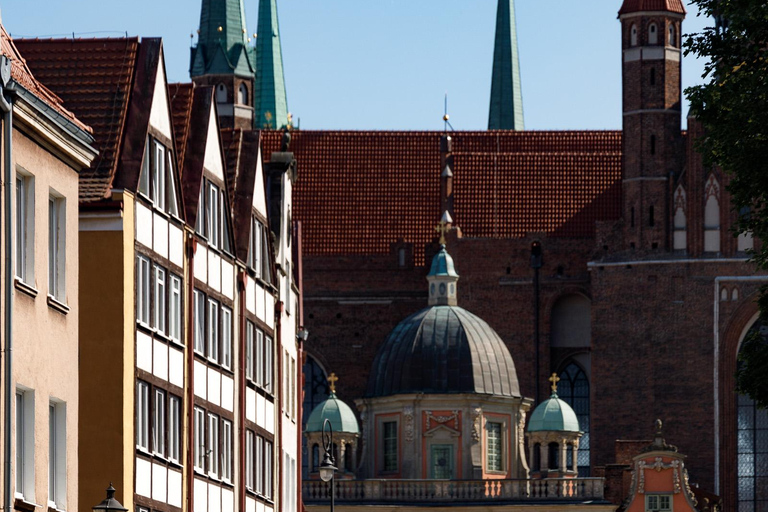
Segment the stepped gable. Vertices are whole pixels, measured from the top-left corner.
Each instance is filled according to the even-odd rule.
[[[173,122],[173,126],[175,137],[176,152],[178,160],[179,173],[182,175],[184,168],[184,158],[187,140],[189,133],[189,125],[192,109],[194,86],[192,83],[175,83],[173,84],[168,84],[168,91],[170,99]]]
[[[683,0],[625,0],[619,11],[619,16],[630,13],[639,12],[657,12],[662,11],[683,14],[687,14],[682,1]]]
[[[138,37],[126,38],[58,39],[23,39],[15,41],[34,74],[51,88],[80,119],[92,127],[99,155],[93,162],[90,169],[80,172],[80,200],[86,202],[99,200],[107,195],[117,167],[119,147],[122,138],[139,48]]]
[[[595,221],[618,220],[621,212],[621,131],[486,131],[480,132],[452,132],[454,165],[454,219],[465,237],[520,238],[531,232],[542,232],[554,237],[594,237]],[[401,240],[414,243],[416,265],[424,264],[424,245],[434,241],[434,224],[440,216],[440,132],[297,131],[293,131],[290,149],[299,161],[299,176],[294,191],[294,218],[303,222],[305,235],[303,249],[309,255],[356,254],[389,254],[391,243]],[[264,160],[279,149],[282,131],[264,131],[262,136]],[[334,228],[329,234],[320,229],[330,221]]]

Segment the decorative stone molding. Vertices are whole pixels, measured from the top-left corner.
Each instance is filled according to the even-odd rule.
[[[432,414],[432,411],[425,411],[426,417],[426,430],[431,430],[431,422],[433,421],[438,424],[446,426],[450,428],[450,426],[446,424],[453,420],[454,423],[453,430],[460,431],[459,418],[459,410],[453,410],[451,415],[443,416],[436,416]]]
[[[478,407],[472,408],[472,439],[478,442],[481,440],[482,420],[482,408]]]
[[[406,442],[413,442],[414,438],[414,410],[413,406],[406,406],[403,408],[404,428],[404,437]]]
[[[638,482],[637,494],[644,494],[644,489],[645,477],[644,479],[645,470],[654,470],[658,472],[669,469],[673,469],[673,479],[674,493],[677,494],[681,492],[680,465],[680,460],[675,460],[667,464],[664,463],[662,457],[655,457],[654,463],[648,463],[643,460],[636,461],[636,466]]]

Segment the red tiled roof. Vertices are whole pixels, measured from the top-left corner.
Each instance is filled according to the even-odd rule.
[[[621,131],[579,131],[545,132],[484,131],[480,132],[453,132],[454,219],[465,237],[518,238],[535,231],[563,237],[592,237],[595,232],[595,220],[615,220],[620,217]],[[413,243],[417,262],[423,263],[424,245],[434,240],[434,225],[440,217],[440,132],[366,132],[294,131],[291,146],[298,163],[298,178],[294,190],[294,218],[303,222],[305,254],[389,253],[391,243],[401,240]],[[279,148],[282,132],[262,132],[265,161]]]
[[[36,76],[45,83],[85,122],[93,127],[99,156],[93,162],[90,169],[80,173],[80,201],[94,201],[106,196],[115,173],[134,74],[139,46],[138,38],[66,39],[21,39],[16,42]]]
[[[190,83],[177,83],[173,84],[168,84],[168,90],[171,103],[171,108],[173,120],[176,150],[180,175],[183,171],[184,157],[186,146],[187,138],[189,134],[189,122],[191,113],[193,98],[194,84]]]
[[[682,14],[687,14],[682,1],[683,0],[625,0],[619,11],[619,15],[636,12],[649,11],[664,11]]]
[[[72,122],[81,129],[89,133],[93,133],[92,128],[81,121],[71,112],[64,107],[62,100],[44,85],[36,79],[26,62],[23,55],[19,51],[17,46],[5,29],[4,26],[0,25],[0,52],[8,57],[11,62],[11,77],[24,88],[36,95],[60,114]]]

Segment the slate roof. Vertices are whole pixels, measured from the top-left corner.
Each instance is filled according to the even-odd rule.
[[[683,0],[625,0],[619,11],[619,15],[635,12],[650,11],[666,11],[681,14],[687,14],[682,1]]]
[[[173,120],[173,126],[175,137],[176,152],[178,156],[178,164],[181,175],[184,169],[184,159],[187,140],[189,133],[189,124],[192,108],[193,100],[194,84],[190,83],[176,83],[172,84],[168,84],[168,91],[171,104],[171,108]]]
[[[595,221],[619,219],[621,211],[621,131],[484,131],[480,132],[452,132],[454,163],[454,220],[465,237],[520,238],[531,232],[542,232],[554,237],[594,237]],[[414,244],[416,264],[424,264],[424,246],[435,239],[434,227],[440,218],[440,132],[293,131],[290,149],[298,160],[298,178],[294,190],[294,218],[303,222],[305,255],[360,254],[389,254],[391,244],[401,240]],[[265,130],[262,135],[265,162],[269,160],[271,152],[279,150],[282,132]]]
[[[64,107],[63,100],[37,79],[28,65],[25,59],[26,54],[22,54],[19,49],[17,44],[9,35],[4,26],[0,25],[0,52],[8,57],[11,63],[11,78],[20,85],[39,98],[61,115],[73,123],[79,128],[91,134],[93,133],[92,128],[80,120],[71,111]]]
[[[377,353],[369,378],[366,397],[377,397],[416,393],[439,394],[462,393],[474,393],[513,397],[521,397],[515,366],[509,351],[496,332],[483,320],[462,308],[454,306],[432,306],[410,316],[395,327]]]
[[[20,39],[15,42],[35,75],[50,87],[81,120],[92,127],[99,155],[93,162],[90,169],[80,172],[80,200],[87,202],[104,198],[107,194],[116,170],[119,150],[128,109],[131,88],[134,77],[139,46],[139,39],[133,38],[56,39]]]

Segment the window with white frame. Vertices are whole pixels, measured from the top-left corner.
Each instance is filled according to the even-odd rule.
[[[219,302],[213,299],[208,299],[208,329],[207,346],[208,350],[207,355],[209,359],[218,362],[219,358]]]
[[[16,389],[16,436],[15,441],[16,455],[15,460],[16,464],[15,471],[15,494],[28,502],[33,502],[34,494],[34,445],[34,392],[26,389]]]
[[[66,263],[65,258],[66,224],[66,199],[54,193],[49,196],[49,242],[48,289],[48,294],[59,302],[65,302],[65,275]]]
[[[180,343],[182,339],[182,290],[181,278],[172,274],[170,277],[170,285],[168,331],[170,338]]]
[[[145,256],[137,256],[136,281],[136,317],[138,322],[149,325],[150,321],[150,262]]]
[[[250,320],[246,320],[246,336],[245,359],[245,366],[246,378],[252,381],[255,379],[254,368],[254,360],[255,342],[254,338],[255,334],[255,326]]]
[[[273,382],[274,346],[272,338],[265,336],[264,347],[265,345],[264,358],[264,379],[263,386],[265,390],[271,393],[273,392]]]
[[[502,430],[502,423],[487,421],[486,424],[486,458],[488,471],[503,471],[503,453]]]
[[[671,495],[661,494],[646,494],[646,506],[645,508],[646,512],[672,512],[672,499]]]
[[[152,188],[150,196],[156,207],[161,210],[165,211],[166,203],[166,180],[165,176],[166,158],[166,147],[156,141],[153,141],[153,166],[151,174],[152,176]]]
[[[232,366],[232,311],[229,307],[222,306],[221,311],[222,320],[221,329],[221,365],[230,370]]]
[[[164,268],[155,264],[154,271],[154,326],[160,333],[165,334],[167,333],[166,321],[166,272]]]
[[[217,186],[209,182],[207,184],[208,194],[206,208],[207,232],[209,244],[213,247],[220,247],[221,225],[220,215],[219,190]]]
[[[232,447],[233,437],[232,422],[225,419],[222,420],[221,445],[221,478],[226,481],[232,482]]]
[[[250,240],[249,244],[248,265],[249,268],[254,271],[256,277],[261,277],[262,271],[261,265],[262,251],[262,241],[264,228],[261,222],[253,216],[251,220]]]
[[[198,407],[194,407],[194,470],[205,471],[206,448],[205,441],[205,411]]]
[[[264,439],[260,436],[256,435],[255,461],[256,473],[256,484],[255,491],[259,494],[264,494],[264,444]]]
[[[383,466],[382,468],[384,472],[395,472],[398,468],[398,425],[396,421],[389,421],[387,422],[383,422]]]
[[[16,223],[15,227],[16,243],[16,277],[29,285],[34,285],[34,176],[18,171],[16,179]]]
[[[158,455],[164,457],[166,453],[166,392],[160,389],[155,389],[154,395],[155,401],[154,407],[153,428],[153,452]]]
[[[265,439],[264,442],[264,450],[263,473],[264,479],[263,492],[264,496],[270,499],[273,497],[273,488],[274,484],[273,473],[273,444]]]
[[[175,216],[179,214],[176,187],[176,182],[174,172],[174,153],[153,137],[149,136],[145,148],[145,153],[139,183],[139,192],[149,199],[157,209]]]
[[[220,420],[218,416],[209,412],[208,417],[208,445],[207,449],[208,457],[208,475],[214,477],[219,477],[219,457],[220,455],[219,450],[220,446],[219,441],[219,428]]]
[[[181,413],[181,398],[172,395],[169,400],[168,425],[168,458],[176,462],[180,462],[181,448],[181,424],[182,420]]]
[[[48,462],[49,470],[48,498],[49,506],[61,510],[66,510],[66,492],[67,486],[66,481],[67,477],[66,460],[66,403],[52,400],[49,404],[49,458]]]
[[[264,382],[264,333],[260,330],[256,328],[256,356],[254,361],[256,369],[256,383],[258,386],[262,386]]]
[[[206,306],[204,294],[196,288],[193,293],[194,307],[194,350],[201,354],[205,354],[205,310]]]
[[[246,430],[245,465],[245,484],[247,489],[255,490],[255,462],[254,458],[255,442],[255,433],[250,430]]]
[[[149,451],[150,417],[150,385],[142,381],[137,381],[136,388],[136,444],[139,449]]]

